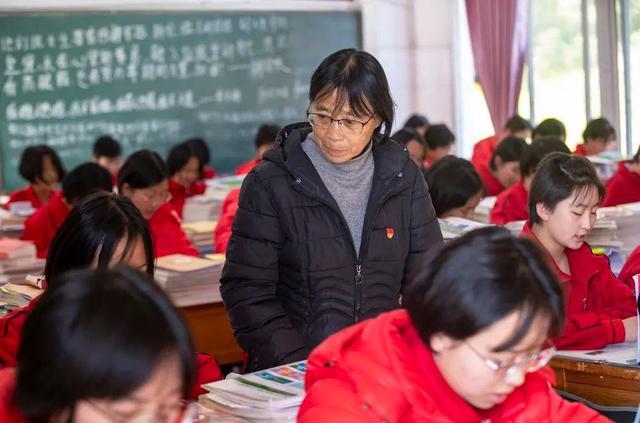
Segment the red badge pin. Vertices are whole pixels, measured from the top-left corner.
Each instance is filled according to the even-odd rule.
[[[386,228],[386,235],[388,239],[392,239],[394,235],[394,229],[390,227]]]

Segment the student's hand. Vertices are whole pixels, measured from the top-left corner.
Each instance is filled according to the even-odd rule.
[[[624,326],[625,332],[625,341],[629,342],[637,340],[637,326],[638,324],[636,316],[627,318],[622,321]]]

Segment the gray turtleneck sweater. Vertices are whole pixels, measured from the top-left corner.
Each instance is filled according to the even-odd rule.
[[[302,148],[314,166],[324,184],[338,205],[340,210],[346,221],[352,236],[356,252],[359,254],[365,215],[372,184],[374,169],[374,162],[371,142],[361,155],[345,163],[335,164],[327,160],[317,145],[312,132],[302,144]]]

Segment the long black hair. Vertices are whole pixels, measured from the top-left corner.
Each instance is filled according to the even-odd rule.
[[[311,77],[309,96],[310,103],[324,98],[336,91],[337,99],[334,111],[338,111],[346,102],[355,115],[377,115],[383,123],[377,128],[378,132],[384,124],[384,135],[389,137],[394,118],[394,106],[385,72],[381,65],[375,57],[365,51],[353,49],[343,49],[330,55],[323,60]]]
[[[35,146],[30,146],[24,149],[20,159],[19,172],[22,177],[31,183],[35,183],[38,180],[44,180],[43,158],[47,156],[49,157],[58,175],[58,181],[61,181],[64,177],[66,173],[65,169],[60,158],[54,149],[47,145],[37,145]]]
[[[95,399],[118,399],[129,395],[149,379],[164,358],[176,356],[181,364],[182,394],[186,397],[193,383],[195,371],[195,352],[189,331],[180,315],[164,292],[148,275],[127,267],[117,267],[112,269],[86,270],[71,272],[62,277],[56,287],[47,289],[26,320],[17,357],[17,378],[13,398],[15,404],[25,418],[34,422],[47,422],[54,416],[74,408],[79,401]]]
[[[548,266],[544,255],[531,240],[513,237],[508,230],[498,227],[489,227],[473,231],[447,244],[431,264],[426,278],[410,286],[403,303],[406,307],[423,342],[429,347],[432,334],[443,333],[456,340],[465,340],[516,311],[521,311],[518,327],[509,339],[496,348],[496,352],[508,350],[519,343],[528,333],[536,317],[546,317],[549,323],[547,337],[552,338],[562,333],[565,317],[563,293],[554,273]]]
[[[146,271],[149,275],[153,275],[155,266],[152,240],[146,220],[132,202],[126,197],[100,191],[90,196],[73,208],[53,239],[47,257],[44,273],[48,288],[55,285],[59,275],[70,270],[91,267],[108,267],[114,253],[122,240],[127,240],[121,258],[127,258],[133,251],[138,240],[143,242],[147,262]]]

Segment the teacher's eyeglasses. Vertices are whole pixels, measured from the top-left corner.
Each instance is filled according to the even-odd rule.
[[[351,119],[336,119],[324,114],[306,111],[307,118],[312,127],[324,130],[328,129],[332,124],[333,122],[337,122],[339,128],[346,134],[358,135],[362,133],[363,129],[373,117],[373,113],[366,122],[362,122]]]

